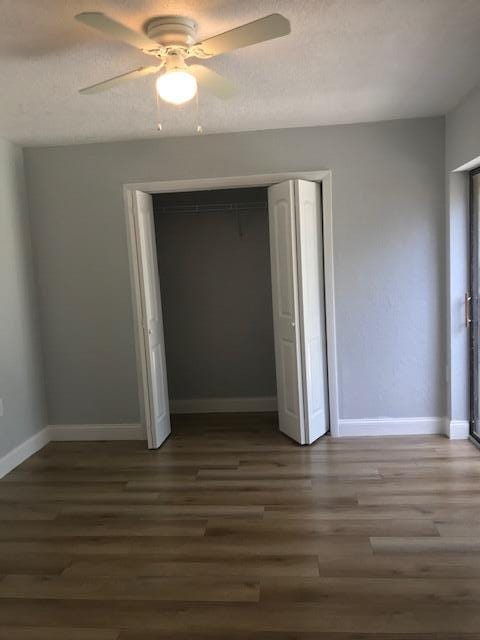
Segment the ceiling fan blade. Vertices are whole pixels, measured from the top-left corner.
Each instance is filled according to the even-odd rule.
[[[227,99],[231,97],[235,94],[235,87],[227,80],[222,76],[202,65],[189,65],[188,69],[195,77],[200,85],[216,96],[222,99]]]
[[[114,77],[82,89],[78,93],[85,94],[92,94],[101,92],[129,81],[134,80],[159,71],[163,65],[155,65],[157,66],[141,67],[134,70]]]
[[[100,12],[84,12],[75,16],[76,20],[105,34],[116,39],[127,43],[147,53],[152,50],[159,49],[158,43],[141,33],[135,31]]]
[[[202,42],[194,45],[210,56],[213,56],[244,47],[286,35],[290,33],[290,23],[285,17],[279,14],[272,14],[231,30],[212,37]]]

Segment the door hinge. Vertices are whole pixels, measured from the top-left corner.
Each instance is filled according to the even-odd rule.
[[[465,323],[465,327],[468,328],[472,322],[471,313],[471,305],[472,297],[469,293],[465,293],[465,297],[464,298],[465,302],[464,305]]]

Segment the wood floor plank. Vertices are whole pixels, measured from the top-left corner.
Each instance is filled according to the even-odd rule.
[[[263,517],[264,511],[264,505],[213,505],[209,504],[205,505],[173,504],[138,505],[131,504],[127,505],[121,504],[64,504],[60,507],[60,516],[100,516],[106,518],[135,517],[140,520],[156,518],[166,518],[199,519],[203,520],[213,516],[225,518],[232,517]]]
[[[5,490],[5,485],[0,485],[0,504],[7,503],[18,502],[24,500],[36,500],[40,503],[60,503],[67,500],[72,503],[84,503],[88,504],[97,503],[142,504],[154,504],[159,502],[159,494],[152,492],[128,492],[123,490],[101,491],[83,491],[81,487],[74,487],[70,488],[66,486],[59,488],[41,485],[34,487],[9,484]]]
[[[53,527],[51,523],[46,524],[45,521],[34,522],[22,521],[4,523],[0,522],[0,541],[19,541],[33,538],[37,540],[49,538],[90,537],[106,536],[111,537],[145,537],[150,538],[154,536],[181,537],[204,536],[206,529],[207,520],[183,520],[177,519],[169,520],[165,519],[155,521],[143,520],[140,528],[138,520],[131,518],[116,519],[112,521],[95,517],[58,517]]]
[[[142,600],[196,602],[257,602],[259,598],[259,583],[251,580],[227,579],[217,576],[216,580],[194,576],[184,577],[132,576],[114,577],[96,576],[89,578],[77,575],[70,574],[59,576],[45,576],[9,575],[0,580],[0,599],[5,598],[65,599],[108,600]]]
[[[291,519],[295,520],[314,519],[336,520],[340,523],[345,520],[377,520],[381,519],[394,520],[413,520],[420,519],[433,520],[437,514],[444,512],[421,505],[396,505],[392,506],[386,505],[341,505],[336,507],[326,508],[319,506],[315,507],[291,505],[265,505],[264,520],[282,520]],[[466,512],[462,510],[462,514]]]
[[[96,469],[74,468],[58,469],[50,467],[48,468],[31,470],[18,468],[2,479],[3,483],[24,484],[56,484],[61,485],[65,483],[78,485],[83,484],[114,482],[125,484],[136,481],[152,482],[164,486],[175,483],[195,483],[198,470],[194,467],[186,469],[176,470],[174,474],[170,469],[140,468],[129,467],[127,477],[125,470],[119,469],[113,471],[109,469]]]
[[[452,504],[453,506],[470,505],[474,508],[480,507],[480,491],[468,493],[464,492],[453,492],[434,493],[400,494],[390,494],[386,493],[382,495],[367,495],[359,494],[358,499],[359,504],[364,505],[374,505],[383,504],[391,506],[396,504],[403,505],[425,505],[430,507],[435,506],[444,506]]]
[[[455,633],[454,637],[450,632],[444,633],[440,632],[428,633],[406,633],[386,632],[379,634],[374,632],[370,633],[356,632],[338,632],[334,631],[309,633],[305,632],[274,631],[247,632],[229,632],[227,640],[480,640],[480,633]],[[173,633],[169,632],[154,631],[147,629],[125,630],[120,633],[119,640],[225,640],[225,634],[221,632],[177,632]]]
[[[398,479],[380,478],[375,481],[357,481],[357,493],[361,495],[400,495],[405,496],[410,495],[414,496],[419,493],[426,494],[438,494],[442,495],[446,494],[467,493],[478,493],[480,489],[471,479],[439,477],[435,478],[422,480],[421,485],[421,491],[419,491],[419,480],[416,478],[406,478]],[[321,479],[312,480],[313,488],[319,488],[324,489],[329,487],[329,483]]]
[[[262,480],[272,478],[276,479],[283,478],[305,479],[319,477],[328,477],[339,478],[346,477],[351,478],[355,477],[359,478],[366,477],[375,478],[380,476],[377,466],[363,463],[350,463],[339,465],[333,463],[325,464],[303,464],[299,462],[281,466],[273,460],[271,464],[265,463],[244,464],[235,469],[221,468],[203,468],[199,470],[198,477],[207,479],[258,479]]]
[[[92,469],[110,469],[114,470],[122,467],[147,468],[165,468],[172,470],[183,467],[189,469],[194,467],[200,469],[204,468],[225,470],[238,468],[240,457],[227,454],[220,456],[205,454],[179,454],[169,455],[168,449],[162,451],[154,450],[151,455],[122,452],[114,456],[107,453],[91,457],[82,453],[77,453],[70,455],[66,452],[59,461],[55,454],[44,455],[40,453],[39,457],[30,460],[25,463],[25,469],[36,469],[49,468],[54,463],[55,468]]]
[[[451,522],[436,522],[436,527],[441,537],[454,538],[462,537],[473,538],[480,538],[480,521],[456,521]]]
[[[61,509],[61,506],[53,504],[31,504],[28,502],[0,504],[0,521],[16,521],[20,520],[24,521],[43,520],[52,520],[57,516]]]
[[[438,554],[432,553],[399,553],[384,555],[375,552],[373,556],[364,556],[327,559],[327,558],[319,559],[318,567],[319,575],[323,577],[358,578],[394,578],[398,579],[409,578],[423,578],[427,577],[438,578],[460,579],[480,578],[480,555],[473,556],[469,554],[447,553]]]
[[[57,553],[56,549],[53,553],[30,553],[22,551],[21,553],[13,553],[9,551],[5,553],[0,553],[0,575],[5,575],[19,573],[30,575],[54,575],[62,573],[72,562],[72,555]]]
[[[223,633],[227,639],[231,632],[264,632],[268,631],[298,633],[354,632],[360,630],[364,633],[376,633],[378,638],[394,629],[398,633],[441,632],[453,634],[478,632],[480,617],[477,603],[449,603],[440,598],[431,602],[421,601],[417,607],[411,599],[404,602],[393,602],[384,612],[374,600],[366,608],[363,600],[360,607],[351,602],[335,603],[327,605],[320,603],[263,603],[197,603],[150,601],[131,601],[93,600],[48,600],[4,599],[0,612],[0,625],[13,625],[20,620],[28,619],[32,626],[67,626],[111,629],[112,620],[118,628],[134,630],[141,628],[170,633],[185,632],[186,628],[201,630],[205,633]]]
[[[118,640],[120,632],[118,630],[83,628],[61,627],[54,628],[49,626],[45,627],[17,626],[0,626],[0,640],[100,640]]]
[[[480,540],[477,536],[467,537],[433,537],[429,538],[411,537],[396,538],[392,537],[374,537],[370,538],[373,549],[375,553],[388,554],[404,553],[431,554],[465,554],[476,555],[480,554]]]
[[[427,606],[442,601],[447,605],[478,602],[480,594],[480,582],[476,579],[462,579],[461,583],[449,578],[430,577],[397,579],[393,578],[337,578],[323,577],[300,577],[290,578],[278,577],[274,579],[262,578],[260,583],[261,601],[276,603],[283,601],[289,603],[323,602],[327,599],[330,604],[337,603],[339,607],[347,600],[354,600],[359,608],[378,607],[379,611],[385,612],[388,608],[395,609],[399,602],[408,603],[416,607],[422,605]]]
[[[267,555],[251,557],[230,558],[226,561],[214,555],[200,560],[196,558],[187,559],[177,558],[172,561],[167,561],[153,557],[137,556],[133,558],[123,556],[95,557],[74,557],[73,562],[63,571],[64,575],[105,576],[213,576],[255,578],[262,576],[319,576],[318,557],[314,555]]]
[[[186,479],[176,478],[167,483],[165,479],[153,481],[151,480],[135,480],[127,483],[127,489],[135,491],[141,490],[148,491],[160,492],[168,488],[175,488],[181,490],[197,490],[201,489],[210,490],[218,490],[231,492],[232,490],[247,491],[257,491],[286,490],[290,492],[296,489],[312,489],[312,481],[309,479],[273,478],[261,480],[237,479],[203,479],[199,478],[184,480]]]
[[[345,519],[340,521],[335,519],[320,519],[308,518],[304,519],[280,518],[265,520],[232,520],[228,522],[213,518],[208,520],[205,535],[210,536],[219,536],[239,534],[265,534],[274,537],[279,534],[294,534],[302,537],[337,536],[435,536],[439,534],[433,520],[425,519],[360,519]]]
[[[256,535],[235,535],[195,537],[144,536],[140,537],[120,536],[103,536],[91,537],[85,536],[61,537],[13,541],[0,541],[0,553],[35,553],[94,554],[127,554],[131,555],[148,553],[167,559],[195,557],[200,559],[214,555],[220,558],[226,559],[234,557],[250,557],[265,554],[283,555],[314,554],[324,556],[341,556],[353,554],[372,554],[368,536],[332,536],[316,537],[306,536],[300,537],[294,534],[278,534],[273,540],[270,535],[261,533]]]

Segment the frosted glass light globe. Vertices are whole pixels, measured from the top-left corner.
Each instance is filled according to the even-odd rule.
[[[177,105],[184,104],[193,98],[197,92],[197,82],[194,76],[182,69],[171,69],[157,78],[156,85],[156,89],[160,98],[167,102]]]

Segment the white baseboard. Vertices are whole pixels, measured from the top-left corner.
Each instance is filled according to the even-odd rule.
[[[468,439],[470,432],[470,426],[468,420],[446,420],[446,435],[451,439]]]
[[[49,441],[49,434],[47,428],[44,428],[16,447],[9,452],[0,459],[0,478],[2,478],[32,455],[44,447]]]
[[[50,441],[74,441],[129,440],[145,440],[146,436],[144,428],[139,424],[103,424],[96,425],[88,424],[84,425],[73,424],[69,425],[49,425],[47,429]]]
[[[170,411],[173,413],[211,413],[234,412],[268,412],[277,410],[277,397],[239,397],[237,398],[204,398],[174,399],[170,400]]]
[[[397,418],[353,419],[343,419],[339,420],[339,437],[366,436],[388,436],[421,435],[444,434],[444,419],[436,417],[420,417],[416,418]]]

